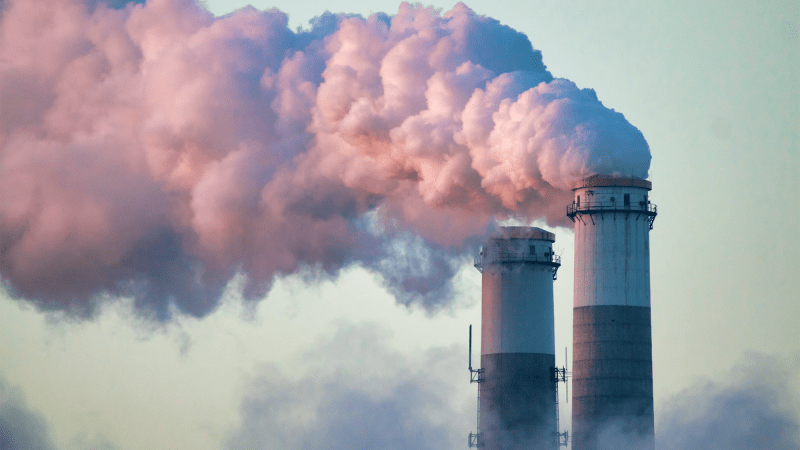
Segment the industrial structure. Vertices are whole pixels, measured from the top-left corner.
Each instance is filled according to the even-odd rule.
[[[628,448],[619,439],[640,449],[654,448],[654,436],[649,249],[649,234],[656,216],[656,207],[647,199],[652,182],[642,179],[595,175],[580,181],[574,188],[574,200],[567,208],[567,215],[575,224],[575,249],[572,387],[572,450],[596,450],[601,444],[608,448]]]
[[[481,369],[473,369],[470,361],[471,380],[479,385],[478,433],[470,434],[469,445],[490,450],[553,450],[559,447],[557,403],[557,383],[560,379],[555,364],[553,283],[561,260],[553,251],[554,234],[535,227],[502,227],[488,239],[474,265],[482,274]]]

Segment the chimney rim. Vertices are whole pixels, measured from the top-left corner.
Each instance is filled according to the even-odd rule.
[[[609,175],[601,175],[595,174],[575,182],[572,189],[573,191],[584,188],[599,187],[632,187],[643,188],[647,190],[652,190],[652,183],[651,181],[636,177],[632,177]]]
[[[524,239],[529,239],[542,240],[551,242],[555,242],[555,234],[541,228],[525,226],[502,226],[489,237],[493,240]]]

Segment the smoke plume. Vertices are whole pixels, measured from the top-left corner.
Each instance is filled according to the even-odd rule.
[[[401,302],[435,308],[449,301],[454,271],[496,218],[544,219],[552,226],[563,224],[570,183],[594,172],[646,177],[651,156],[643,135],[620,114],[603,106],[593,91],[552,76],[526,36],[460,4],[447,13],[403,3],[395,15],[376,14],[366,18],[326,13],[312,21],[310,29],[290,31],[285,13],[248,8],[217,18],[193,0],[151,0],[126,4],[105,0],[6,0],[0,14],[0,273],[11,294],[29,299],[39,306],[90,317],[103,294],[134,296],[138,310],[164,319],[173,311],[202,317],[214,308],[227,281],[236,273],[247,275],[247,296],[260,296],[274,277],[307,268],[334,276],[340,268],[356,263],[379,273]]]

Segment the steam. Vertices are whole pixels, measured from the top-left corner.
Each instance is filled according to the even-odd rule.
[[[166,319],[172,310],[201,317],[216,307],[221,291],[236,272],[247,276],[247,296],[260,296],[275,276],[308,268],[333,275],[346,265],[357,264],[377,271],[402,303],[438,308],[452,298],[452,278],[461,260],[496,218],[544,219],[552,226],[563,224],[570,183],[594,172],[646,177],[651,154],[641,133],[620,114],[603,106],[593,91],[552,76],[525,36],[460,4],[447,13],[403,3],[396,15],[351,16],[324,14],[312,21],[310,30],[289,31],[285,13],[246,8],[218,19],[191,0],[149,0],[145,4],[70,0],[14,0],[3,3],[0,29],[0,276],[12,294],[32,300],[41,308],[65,310],[90,317],[103,293],[134,296],[139,311]]]
[[[454,393],[464,392],[463,375],[453,349],[442,347],[428,350],[410,358],[396,353],[389,347],[385,330],[373,324],[340,329],[331,341],[297,359],[308,364],[307,374],[296,378],[286,376],[274,367],[267,368],[254,379],[240,405],[241,424],[230,435],[227,448],[282,449],[286,448],[329,449],[376,448],[455,449],[463,447],[466,433],[474,430],[475,389],[466,402]],[[665,401],[657,404],[656,448],[660,450],[795,450],[800,448],[800,396],[796,387],[800,378],[800,366],[775,355],[748,353],[732,371],[724,370],[719,380],[693,382],[690,387]],[[625,424],[611,424],[599,437],[596,449],[601,450],[644,450],[653,448],[652,438],[642,441],[638,435],[625,434]]]
[[[800,449],[800,395],[796,385],[800,379],[800,360],[795,356],[794,361],[764,354],[748,353],[744,362],[735,367],[724,383],[716,382],[697,383],[665,404],[665,412],[657,426],[657,447],[664,450],[693,449],[701,450],[792,449]]]
[[[795,450],[800,448],[800,395],[796,385],[800,379],[800,360],[795,356],[793,360],[775,355],[748,352],[735,367],[716,380],[697,380],[686,389],[656,406],[656,448],[660,450],[747,450],[756,449]],[[597,450],[613,450],[617,449],[646,450],[653,448],[652,440],[644,440],[636,434],[626,433],[624,423],[612,423],[602,430],[597,441]]]
[[[395,450],[406,449],[435,450],[461,448],[465,439],[465,430],[474,425],[474,415],[463,413],[474,400],[471,392],[466,395],[461,383],[452,381],[461,379],[459,352],[450,346],[428,349],[412,356],[401,354],[391,347],[385,328],[377,324],[343,326],[329,342],[321,342],[318,349],[304,354],[302,360],[308,364],[308,373],[300,377],[289,376],[276,367],[268,367],[250,382],[239,408],[240,424],[229,433],[224,449],[260,449],[265,450],[299,448],[311,450],[324,449],[378,449]]]

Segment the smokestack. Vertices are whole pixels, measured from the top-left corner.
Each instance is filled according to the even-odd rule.
[[[649,233],[656,215],[656,207],[649,202],[648,195],[652,183],[644,179],[595,175],[584,179],[574,189],[574,202],[567,207],[567,215],[575,224],[575,269],[573,331],[573,450],[593,450],[598,448],[598,441],[604,432],[637,443],[637,448],[654,449],[654,435],[649,253]]]
[[[553,376],[555,365],[553,283],[561,259],[553,254],[554,234],[538,228],[528,227],[503,227],[487,240],[475,265],[482,273],[482,316],[480,401],[478,445],[488,450],[511,449],[557,449],[556,426],[557,419],[556,400],[556,384]]]

